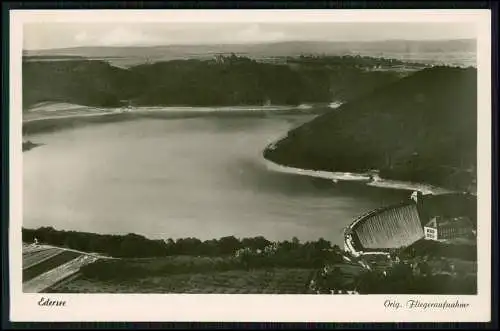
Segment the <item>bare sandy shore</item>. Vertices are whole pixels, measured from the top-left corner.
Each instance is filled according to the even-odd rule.
[[[281,111],[291,110],[302,111],[314,108],[308,105],[290,106],[236,106],[204,107],[174,106],[135,107],[127,108],[120,107],[110,108],[94,107],[78,105],[66,103],[58,103],[45,102],[36,105],[23,112],[23,123],[27,123],[35,121],[65,118],[72,118],[124,114],[169,113],[184,113],[187,115],[195,113],[200,114],[206,113],[227,112],[252,112]]]
[[[334,172],[310,170],[285,166],[264,159],[264,163],[269,170],[293,174],[302,175],[326,179],[330,180],[334,182],[341,181],[351,181],[362,182],[369,186],[402,190],[415,191],[419,191],[425,194],[440,194],[453,193],[454,191],[428,184],[394,180],[380,178],[372,179],[371,174],[365,173],[343,172]]]

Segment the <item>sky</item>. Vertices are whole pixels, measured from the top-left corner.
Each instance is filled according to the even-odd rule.
[[[46,22],[44,23],[25,23],[23,29],[23,48],[29,50],[89,46],[148,46],[171,45],[222,44],[262,43],[288,41],[371,41],[397,39],[416,40],[431,40],[476,38],[475,26],[471,23],[318,23],[221,23],[217,22],[207,23],[188,23],[184,22],[168,23],[144,23],[106,23],[96,22],[90,23]]]

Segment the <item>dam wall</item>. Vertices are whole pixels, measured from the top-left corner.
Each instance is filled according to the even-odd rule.
[[[416,203],[410,202],[406,202],[397,205],[376,209],[369,212],[361,216],[354,221],[349,228],[346,234],[346,246],[352,252],[357,254],[377,251],[381,252],[402,247],[407,246],[424,237],[424,233]]]
[[[421,196],[415,201],[411,200],[402,202],[396,205],[387,206],[372,210],[356,218],[346,229],[344,233],[344,249],[356,256],[368,254],[387,254],[394,249],[408,246],[424,237],[423,227],[433,216],[452,217],[464,216],[469,217],[474,228],[477,223],[477,199],[474,195],[458,193],[430,195]]]

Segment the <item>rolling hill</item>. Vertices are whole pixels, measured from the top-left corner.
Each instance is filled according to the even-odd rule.
[[[407,73],[394,71],[368,71],[355,63],[367,63],[367,58],[341,57],[322,64],[309,63],[307,59],[294,61],[293,65],[263,63],[244,57],[234,55],[208,60],[185,59],[139,65],[127,69],[115,67],[104,61],[96,60],[65,60],[23,61],[23,108],[26,109],[38,103],[47,101],[72,103],[89,106],[114,107],[125,101],[138,106],[213,106],[260,105],[268,103],[276,105],[297,105],[303,103],[329,103],[335,101],[347,101],[369,92],[375,88],[395,81]]]
[[[114,67],[105,62],[84,60],[62,60],[60,61],[28,62],[23,62],[22,74],[23,86],[23,110],[40,102],[50,101],[57,102],[65,102],[90,106],[117,106],[121,99],[129,95],[132,79],[130,71]]]
[[[378,168],[381,177],[427,183],[456,189],[467,190],[475,185],[476,172],[477,74],[475,68],[433,67],[415,73],[394,83],[379,88],[358,99],[343,105],[333,112],[322,115],[310,122],[289,132],[286,137],[267,148],[264,152],[265,158],[277,163],[294,167],[314,170],[362,172]]]

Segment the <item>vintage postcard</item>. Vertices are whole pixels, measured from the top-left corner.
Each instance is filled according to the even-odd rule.
[[[491,144],[490,13],[486,10],[209,10],[124,10],[17,10],[10,13],[10,295],[11,321],[151,321],[396,322],[490,322],[491,266]]]

